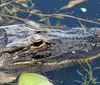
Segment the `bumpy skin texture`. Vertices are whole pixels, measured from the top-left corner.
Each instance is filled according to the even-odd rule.
[[[94,56],[99,54],[100,52],[100,29],[98,28],[92,28],[85,31],[80,28],[75,28],[67,29],[69,28],[60,29],[40,28],[36,28],[33,26],[25,24],[21,24],[19,25],[1,26],[0,29],[0,70],[5,73],[17,75],[24,71],[30,71],[41,72],[53,70],[67,67],[75,63],[78,59],[82,59]]]
[[[5,48],[8,41],[7,35],[5,30],[1,28],[0,31],[0,49]]]

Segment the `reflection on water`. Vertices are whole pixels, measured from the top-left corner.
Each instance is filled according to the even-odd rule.
[[[80,65],[74,65],[74,66],[67,68],[58,70],[60,69],[55,70],[57,71],[52,71],[44,73],[42,74],[45,75],[56,85],[82,85],[76,82],[75,81],[75,80],[79,80],[82,81],[81,77],[80,76],[79,74],[78,76],[77,70],[79,70],[83,72],[85,74],[84,70],[82,69]],[[67,10],[60,11],[63,12],[72,12],[72,14],[71,15],[87,19],[94,20],[98,19],[100,16],[100,10],[99,12],[100,4],[100,0],[87,0],[87,2],[84,2],[74,7]],[[54,13],[55,11],[56,10],[61,8],[59,7],[61,7],[70,1],[71,0],[40,0],[42,1],[38,0],[33,0],[34,4],[35,2],[36,8],[37,9],[42,10],[42,13]],[[66,25],[66,23],[68,27],[79,27],[80,25],[76,19],[68,18],[64,18],[62,21],[62,19],[58,21],[61,21],[61,24]],[[94,60],[92,63],[91,61],[91,65],[94,69],[94,67],[99,67],[100,65],[100,59],[98,59]],[[84,22],[82,21],[83,24],[87,27],[100,27],[100,25],[95,24],[91,23]],[[97,78],[97,81],[100,81],[100,72],[99,72],[100,70],[98,70],[94,72],[94,77]],[[31,20],[38,19],[36,16],[31,16],[30,18]],[[83,13],[81,10],[81,8],[86,8],[87,10],[87,11]],[[57,20],[53,18],[51,19],[52,23],[52,24],[56,22]],[[19,13],[20,18],[22,16],[24,15],[21,13]],[[89,85],[91,85],[90,83]]]

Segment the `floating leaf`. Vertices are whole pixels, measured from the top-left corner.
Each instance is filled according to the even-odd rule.
[[[50,82],[49,82],[47,78],[41,75],[34,73],[27,73],[25,72],[21,74],[19,78],[18,85],[54,85]]]
[[[81,3],[85,1],[86,0],[73,0],[69,2],[68,5],[67,5],[63,7],[62,8],[62,9],[71,8],[76,5]]]
[[[85,1],[86,0],[71,0],[68,4],[62,7],[58,10],[57,9],[56,13],[64,9],[66,9],[74,7],[76,5],[81,3]]]

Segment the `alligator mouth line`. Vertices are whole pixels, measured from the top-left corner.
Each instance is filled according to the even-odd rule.
[[[25,61],[15,62],[8,65],[10,66],[23,65],[34,65],[32,66],[37,65],[41,65],[39,64],[51,66],[57,65],[61,65],[70,63],[74,62],[72,63],[77,62],[84,63],[86,61],[91,61],[95,59],[100,57],[100,53],[94,56],[89,57],[80,59],[69,59],[58,61],[52,62],[48,62],[34,61]]]

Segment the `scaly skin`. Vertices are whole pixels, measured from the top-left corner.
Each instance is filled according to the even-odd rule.
[[[38,24],[35,23],[33,27],[31,20],[28,24],[13,25],[7,26],[1,26],[0,29],[0,71],[7,75],[7,76],[10,75],[11,77],[8,78],[12,78],[12,76],[16,76],[17,76],[24,71],[33,72],[44,72],[68,67],[76,63],[77,62],[84,62],[84,59],[91,60],[92,60],[100,56],[100,29],[98,28],[92,28],[85,31],[80,28],[73,28],[67,29],[69,28],[59,29],[41,28]]]

